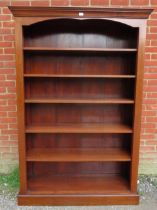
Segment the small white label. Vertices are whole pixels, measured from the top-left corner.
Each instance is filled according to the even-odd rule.
[[[84,16],[84,13],[83,12],[79,12],[79,16]]]

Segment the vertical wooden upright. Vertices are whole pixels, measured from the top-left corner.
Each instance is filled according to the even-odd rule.
[[[18,205],[96,205],[139,204],[139,196],[137,192],[137,184],[139,153],[141,118],[143,73],[144,65],[144,50],[146,30],[146,20],[152,11],[151,9],[102,8],[52,7],[9,7],[15,17],[16,25],[16,47],[17,79],[18,112],[19,146],[20,189],[18,199]]]

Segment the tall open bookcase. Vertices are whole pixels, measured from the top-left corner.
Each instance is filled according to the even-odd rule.
[[[146,25],[146,20],[152,10],[148,9],[85,8],[10,7],[16,21],[16,49],[17,71],[18,116],[19,132],[20,190],[18,197],[18,205],[90,205],[125,204],[136,204],[140,201],[137,192],[137,182],[139,151],[141,106],[142,96],[143,63]]]

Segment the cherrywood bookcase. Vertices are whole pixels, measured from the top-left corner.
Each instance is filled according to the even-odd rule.
[[[137,191],[137,182],[139,151],[141,112],[144,46],[145,42],[146,21],[152,9],[81,8],[75,8],[9,7],[16,19],[16,50],[17,72],[18,118],[19,129],[20,191],[18,197],[18,205],[98,205],[121,204],[138,204],[139,198]]]

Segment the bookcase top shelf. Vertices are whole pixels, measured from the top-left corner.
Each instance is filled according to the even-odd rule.
[[[23,49],[26,51],[44,51],[61,52],[70,52],[68,53],[73,52],[71,53],[80,52],[96,53],[100,53],[115,52],[135,52],[138,50],[134,48],[60,48],[56,47],[58,48],[44,47],[24,47]]]

